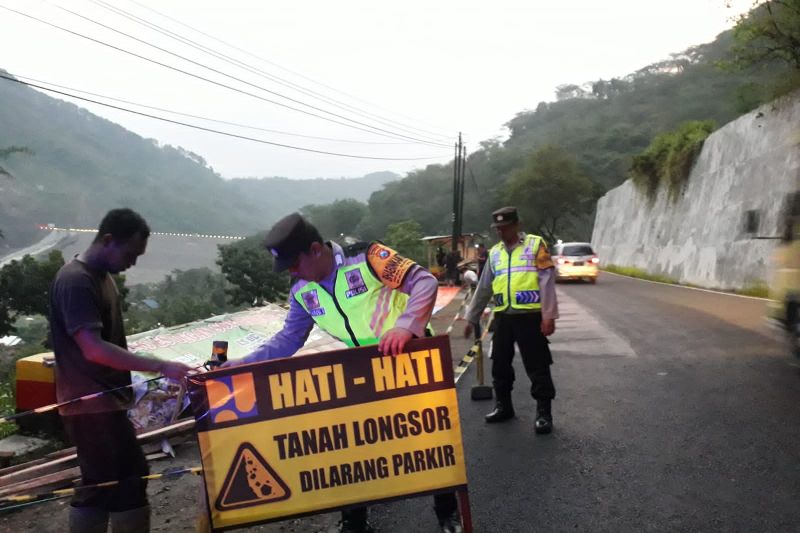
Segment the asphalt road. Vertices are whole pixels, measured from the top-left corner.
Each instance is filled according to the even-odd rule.
[[[555,362],[553,372],[558,394],[554,407],[555,431],[551,436],[534,435],[534,403],[528,394],[529,382],[517,357],[516,420],[491,426],[482,420],[491,403],[471,401],[468,395],[475,369],[470,369],[458,386],[474,527],[476,532],[625,531],[800,531],[800,419],[800,366],[783,352],[781,343],[762,326],[764,301],[644,282],[607,274],[596,285],[580,284],[559,285],[561,316],[552,343]],[[373,522],[383,531],[424,532],[437,531],[429,497],[374,507]]]

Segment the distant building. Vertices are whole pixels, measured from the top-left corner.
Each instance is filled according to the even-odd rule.
[[[23,343],[22,339],[17,336],[13,336],[9,335],[9,336],[0,337],[0,345],[12,347]]]

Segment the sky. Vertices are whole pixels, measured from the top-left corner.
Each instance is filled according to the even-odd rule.
[[[733,18],[749,8],[753,0],[605,0],[385,1],[141,0],[0,0],[0,5],[75,32],[70,33],[0,8],[0,67],[16,76],[67,87],[59,90],[165,118],[268,142],[357,157],[336,156],[275,146],[181,126],[58,95],[147,138],[196,152],[225,178],[279,176],[300,179],[319,177],[356,177],[384,169],[401,173],[452,160],[455,137],[462,131],[468,151],[476,150],[480,141],[508,135],[504,125],[518,113],[554,99],[555,86],[620,77],[697,44],[708,42],[733,25]]]

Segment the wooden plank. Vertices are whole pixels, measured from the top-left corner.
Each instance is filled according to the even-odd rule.
[[[42,463],[37,460],[22,464],[23,468],[12,471],[5,475],[0,476],[0,488],[9,486],[27,480],[47,475],[61,470],[68,466],[78,458],[72,447],[73,452],[53,460]],[[193,430],[195,423],[195,419],[187,419],[180,422],[141,434],[136,437],[140,443],[148,443],[154,440],[180,435]]]
[[[36,478],[23,481],[0,489],[0,497],[4,497],[14,495],[28,494],[35,491],[40,492],[47,490],[51,490],[68,485],[70,481],[80,477],[80,471],[79,467],[72,467],[60,471]]]
[[[4,487],[0,491],[0,497],[33,493],[40,493],[61,488],[68,486],[72,482],[77,483],[80,479],[80,471],[79,467],[72,467],[66,469]],[[170,457],[169,455],[159,450],[146,454],[146,460],[152,461]]]
[[[49,460],[46,458],[38,459],[0,469],[0,481],[6,475],[26,468],[47,462]]]

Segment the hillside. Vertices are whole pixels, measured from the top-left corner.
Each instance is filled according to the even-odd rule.
[[[351,197],[362,200],[397,176],[389,172],[376,173],[362,178],[327,180],[290,180],[281,178],[225,180],[211,168],[201,156],[179,148],[159,145],[157,141],[144,138],[82,108],[12,82],[0,79],[0,147],[24,146],[33,152],[10,154],[1,165],[15,177],[0,176],[0,227],[4,234],[3,248],[20,248],[38,239],[36,225],[51,222],[68,227],[94,227],[109,208],[128,206],[140,211],[156,230],[222,234],[249,234],[261,229],[281,216],[310,203],[325,203],[335,199]]]
[[[401,177],[391,172],[375,172],[360,178],[356,178],[292,180],[287,178],[273,177],[257,179],[251,178],[239,178],[228,181],[229,186],[239,197],[259,198],[253,214],[260,220],[269,219],[274,220],[278,216],[286,214],[310,204],[327,204],[339,199],[352,198],[366,203],[371,194],[391,182]]]
[[[721,68],[730,53],[733,42],[732,31],[719,34],[713,42],[693,47],[619,78],[567,84],[556,87],[556,101],[538,103],[532,110],[520,112],[507,123],[508,140],[487,140],[467,158],[464,231],[487,231],[490,212],[499,206],[520,201],[510,197],[506,185],[510,177],[523,169],[532,153],[548,145],[556,145],[565,150],[577,164],[583,174],[592,180],[595,198],[626,180],[632,157],[645,149],[655,136],[690,120],[711,120],[719,127],[776,96],[800,85],[799,75],[784,63],[768,62],[742,69]],[[453,169],[451,165],[432,165],[371,195],[368,212],[359,227],[366,229],[367,237],[380,237],[390,223],[411,219],[421,222],[423,232],[429,234],[450,232]],[[567,222],[559,236],[565,239],[588,240],[591,235],[592,212]]]

